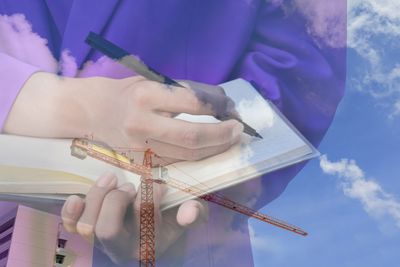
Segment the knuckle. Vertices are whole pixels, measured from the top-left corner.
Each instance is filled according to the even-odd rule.
[[[133,103],[137,106],[143,107],[147,107],[149,103],[150,99],[151,96],[149,94],[147,88],[146,89],[144,85],[143,87],[143,82],[133,91],[132,95],[132,99]]]
[[[147,136],[147,135],[149,131],[147,126],[149,125],[146,123],[141,122],[140,118],[136,119],[134,118],[130,118],[130,119],[125,121],[123,124],[122,128],[124,133],[126,133],[127,136],[134,136],[139,134],[142,136]]]
[[[153,93],[157,91],[157,90],[164,89],[165,85],[159,82],[153,81],[146,79],[140,82],[140,89],[144,91],[148,96],[152,96],[154,97]]]
[[[184,101],[194,109],[197,110],[201,110],[204,104],[194,93],[190,92],[190,94],[188,98]]]
[[[199,146],[200,142],[200,134],[198,130],[194,129],[186,129],[188,130],[184,130],[183,135],[183,140],[182,138],[183,144],[184,146],[190,148],[196,148]]]

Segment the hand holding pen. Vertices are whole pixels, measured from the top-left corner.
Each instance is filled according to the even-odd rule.
[[[123,49],[100,36],[92,32],[90,32],[86,40],[87,43],[93,48],[98,50],[107,56],[136,72],[138,74],[150,80],[177,87],[185,87],[184,85],[158,72]],[[192,81],[189,87],[195,94],[198,100],[202,101],[205,104],[210,104],[211,115],[222,121],[232,119],[239,121],[243,125],[245,133],[255,137],[262,138],[262,136],[254,129],[246,123],[242,121],[240,117],[235,110],[233,101],[225,95],[224,90],[220,87],[193,82]],[[215,95],[215,91],[218,91],[224,95]]]

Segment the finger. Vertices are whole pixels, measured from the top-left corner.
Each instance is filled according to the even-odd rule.
[[[75,195],[71,195],[73,196],[69,196],[63,206],[61,213],[62,220],[64,228],[69,232],[75,233],[77,231],[76,228],[77,223],[83,212],[85,204],[83,200],[79,197]]]
[[[109,192],[115,188],[117,184],[117,178],[114,174],[108,173],[103,175],[97,180],[95,185],[90,189],[86,196],[85,203],[85,208],[76,226],[77,232],[88,240],[92,240],[94,232],[94,227],[98,218],[99,213],[104,199],[108,192]]]
[[[221,86],[212,85],[204,83],[202,83],[190,80],[179,80],[179,83],[188,88],[191,88],[192,90],[198,88],[208,92],[219,94],[223,96],[227,95],[226,94],[224,90]]]
[[[214,93],[210,93],[201,91],[194,92],[183,88],[178,88],[171,92],[166,92],[164,98],[158,98],[159,102],[154,104],[157,110],[166,111],[172,113],[186,113],[196,115],[209,115],[214,116],[218,118],[223,118],[228,117],[229,114],[234,111],[235,104],[230,98],[226,96],[222,96]]]
[[[132,240],[132,234],[137,230],[131,231],[125,227],[126,220],[130,205],[133,201],[136,195],[135,187],[131,183],[127,183],[111,191],[105,196],[95,227],[95,234],[107,255],[115,262],[123,262],[131,257],[132,245],[132,241],[136,242],[136,240]],[[131,221],[129,227],[130,228],[135,228]]]
[[[180,206],[176,215],[176,219],[177,223],[183,227],[187,227],[196,225],[198,223],[206,221],[208,217],[208,212],[206,208],[203,204],[198,201],[194,200],[189,200],[180,205]]]
[[[178,113],[186,112],[187,113],[196,114],[213,115],[212,110],[210,107],[199,101],[193,91],[187,88],[175,87],[172,86],[167,88],[166,86],[160,83],[151,81],[142,81],[137,84],[132,96],[132,100],[136,106],[140,106],[144,108],[161,112]]]
[[[156,238],[155,238],[157,246],[156,247],[156,255],[161,255],[181,234],[181,232],[174,229],[172,229],[176,226],[170,224],[168,220],[166,222],[164,219],[164,215],[160,208],[163,198],[167,191],[167,187],[162,184],[154,184],[154,210],[155,228]],[[168,232],[167,236],[171,239],[170,240],[166,239],[166,235],[165,232]]]
[[[188,85],[188,88],[177,87],[171,86],[167,88],[162,84],[150,81],[144,81],[139,83],[143,88],[135,91],[134,100],[137,104],[145,104],[147,108],[150,106],[154,110],[162,111],[172,113],[186,113],[196,115],[210,115],[224,118],[234,110],[235,103],[227,96],[221,93],[221,87],[213,86],[197,83]],[[209,88],[215,88],[213,90]],[[203,88],[208,88],[207,90]]]
[[[157,155],[163,158],[167,158],[171,159],[180,160],[196,161],[213,155],[221,153],[229,149],[232,145],[240,140],[240,134],[230,141],[233,143],[227,143],[220,145],[196,149],[187,148],[169,144],[167,143],[161,142],[154,140],[148,140],[148,144]],[[172,161],[164,160],[165,164],[161,164],[164,166],[174,162]]]
[[[162,223],[159,235],[160,237],[159,244],[160,244],[159,248],[161,252],[165,251],[168,247],[179,239],[184,232],[188,227],[192,227],[203,221],[207,218],[207,210],[199,201],[191,200],[184,203],[178,208],[170,209],[166,211],[162,214]]]
[[[195,94],[197,99],[203,103],[208,105],[212,107],[213,115],[220,119],[228,117],[236,116],[237,114],[234,101],[231,98],[227,96],[223,88],[220,86],[211,85],[192,81],[189,80],[182,83],[192,90]]]
[[[160,207],[163,199],[167,191],[167,187],[165,185],[161,184],[153,183],[153,192],[154,202],[155,220],[156,229],[157,228],[161,225],[162,221],[162,216]]]
[[[184,121],[182,120],[158,116],[153,119],[154,123],[152,125],[148,125],[149,129],[149,138],[166,143],[187,148],[194,149],[227,144],[232,144],[243,131],[243,125],[235,120],[229,120],[218,123],[196,123]]]

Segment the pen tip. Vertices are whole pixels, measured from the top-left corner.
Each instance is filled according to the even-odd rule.
[[[255,136],[261,139],[263,139],[263,138],[260,134],[259,135],[256,131]]]

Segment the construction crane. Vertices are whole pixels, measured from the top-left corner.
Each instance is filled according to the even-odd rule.
[[[132,172],[141,176],[140,230],[140,266],[155,266],[155,238],[154,215],[153,183],[164,184],[207,201],[214,203],[242,214],[273,225],[300,235],[306,236],[307,232],[296,226],[287,223],[235,202],[220,194],[214,193],[208,193],[204,190],[168,176],[166,168],[162,167],[154,169],[159,172],[155,174],[152,164],[152,156],[158,156],[149,149],[144,151],[143,164],[138,164],[128,157],[112,149],[85,138],[77,138],[72,141],[71,150],[71,154],[76,157],[83,159],[89,156],[125,170]]]

